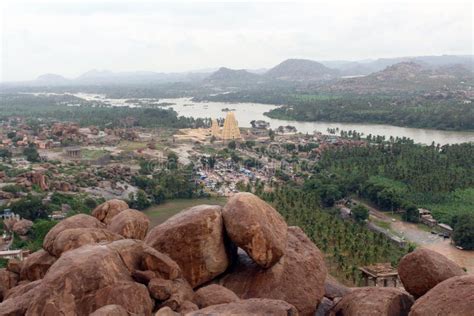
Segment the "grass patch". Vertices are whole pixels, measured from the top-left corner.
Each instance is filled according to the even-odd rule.
[[[225,197],[209,197],[211,198],[188,199],[181,199],[171,200],[159,205],[155,205],[148,208],[143,211],[150,219],[152,223],[152,227],[162,223],[174,215],[187,208],[198,205],[202,204],[219,205],[224,205],[227,200]]]
[[[105,150],[96,150],[86,149],[82,149],[81,151],[81,155],[83,159],[91,160],[95,160],[100,158],[109,154],[109,152]]]
[[[451,193],[447,199],[441,203],[424,205],[422,206],[431,210],[434,217],[440,222],[451,224],[453,216],[468,213],[474,214],[474,188],[469,188],[462,190],[457,190]]]
[[[122,140],[117,147],[122,150],[127,151],[132,151],[140,149],[143,149],[147,148],[147,143],[145,142],[138,142],[128,141]]]
[[[379,220],[375,219],[373,219],[372,222],[376,225],[384,229],[389,230],[390,230],[391,226],[391,223],[389,222]]]

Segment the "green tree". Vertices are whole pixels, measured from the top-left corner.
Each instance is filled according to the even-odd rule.
[[[233,140],[229,142],[227,146],[229,149],[234,150],[236,149],[236,142]]]
[[[417,207],[413,205],[409,205],[411,206],[405,207],[405,211],[403,214],[402,219],[405,221],[416,223],[420,222],[419,221],[419,213]]]
[[[38,152],[33,144],[31,144],[23,150],[23,154],[25,155],[27,160],[31,162],[38,162],[40,161],[40,157]]]
[[[359,204],[354,207],[353,207],[351,211],[354,219],[358,222],[361,222],[367,220],[369,217],[369,210],[364,206],[360,204]]]
[[[45,206],[43,206],[41,197],[37,196],[28,195],[28,196],[21,199],[11,204],[11,209],[14,213],[19,215],[23,218],[31,220],[44,219],[48,217]]]
[[[453,227],[454,231],[452,237],[456,245],[463,247],[466,250],[474,250],[474,214],[463,214],[456,217],[455,222],[455,226]]]

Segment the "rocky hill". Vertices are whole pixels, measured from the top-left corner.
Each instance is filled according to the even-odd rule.
[[[337,70],[329,68],[315,61],[303,59],[288,59],[269,70],[265,73],[265,77],[278,80],[291,81],[313,81],[326,80],[334,78],[340,73]]]
[[[342,79],[328,84],[323,88],[333,91],[347,91],[363,93],[368,92],[405,91],[426,90],[431,90],[441,89],[445,87],[457,87],[461,85],[463,81],[472,81],[474,78],[473,73],[462,65],[455,65],[436,68],[431,68],[411,61],[409,62],[402,62],[388,67],[383,70],[366,76],[354,78]]]
[[[261,80],[261,76],[255,73],[252,73],[246,70],[242,69],[236,70],[224,67],[222,67],[208,77],[203,80],[207,83],[210,83],[215,85],[234,86],[239,86],[251,84],[255,83]]]
[[[474,307],[474,276],[468,275],[454,263],[433,251],[421,249],[406,255],[399,264],[399,274],[405,289],[372,287],[347,288],[328,275],[322,253],[298,227],[288,227],[281,215],[268,204],[250,193],[240,193],[230,198],[225,207],[205,205],[188,208],[148,232],[150,221],[141,212],[130,209],[124,201],[111,200],[100,205],[89,215],[81,214],[70,217],[58,223],[45,237],[42,250],[32,254],[21,262],[11,259],[6,269],[0,269],[0,315],[91,315],[95,316],[118,315],[329,315],[409,315],[413,316],[450,315],[469,315]]]

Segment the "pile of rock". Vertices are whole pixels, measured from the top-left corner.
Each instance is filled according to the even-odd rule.
[[[36,172],[27,172],[18,176],[17,175],[16,182],[17,185],[25,188],[30,189],[32,185],[37,185],[42,191],[46,191],[50,188],[49,187],[47,183],[48,180],[46,176],[42,173],[38,171]]]
[[[45,237],[42,250],[30,255],[24,262],[11,261],[6,269],[0,269],[0,315],[154,315],[284,315],[450,315],[467,315],[474,307],[474,277],[465,275],[464,271],[443,257],[426,250],[418,250],[408,255],[400,262],[399,274],[408,292],[400,289],[371,287],[349,289],[327,275],[322,254],[299,227],[288,227],[284,220],[271,206],[250,193],[240,193],[231,198],[224,207],[207,205],[198,206],[185,210],[148,232],[149,220],[141,212],[130,209],[124,201],[111,200],[100,205],[90,215],[80,214],[61,221]]]

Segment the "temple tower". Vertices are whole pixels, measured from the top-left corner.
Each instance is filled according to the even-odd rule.
[[[216,119],[212,119],[211,130],[211,135],[215,137],[216,138],[220,138],[221,136],[220,128]]]
[[[222,136],[221,136],[224,141],[226,140],[230,140],[241,139],[240,128],[239,130],[238,123],[233,112],[228,112],[224,122],[224,124],[222,132]]]

